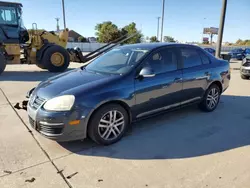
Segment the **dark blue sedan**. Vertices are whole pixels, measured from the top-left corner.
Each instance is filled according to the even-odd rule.
[[[231,59],[243,60],[245,56],[245,50],[241,48],[237,48],[232,50],[229,52],[229,55],[231,55]]]
[[[48,138],[58,141],[64,141],[79,140],[89,137],[98,144],[108,145],[116,142],[122,138],[131,123],[142,118],[148,117],[155,114],[193,104],[197,104],[202,111],[209,112],[214,111],[219,103],[221,94],[228,88],[230,80],[230,71],[228,61],[218,59],[198,46],[183,44],[176,44],[152,43],[150,44],[140,44],[121,46],[106,53],[93,61],[89,64],[68,72],[63,73],[40,83],[35,89],[30,92],[28,107],[28,116],[32,127],[39,133]]]

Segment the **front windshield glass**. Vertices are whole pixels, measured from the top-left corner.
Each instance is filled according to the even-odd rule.
[[[108,52],[96,59],[88,65],[86,66],[86,70],[89,71],[100,73],[117,74],[123,74],[129,72],[149,51],[148,49],[134,48],[136,49],[130,48],[117,48]]]
[[[0,24],[16,25],[18,24],[17,20],[17,16],[15,7],[10,7],[0,6]]]

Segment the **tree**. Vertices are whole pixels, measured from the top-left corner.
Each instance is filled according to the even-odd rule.
[[[159,42],[156,36],[152,36],[150,39],[151,44],[152,43],[155,42]]]
[[[140,43],[143,36],[141,33],[141,32],[138,31],[136,27],[136,23],[133,22],[128,25],[122,28],[120,32],[122,37],[124,35],[126,34],[131,35],[135,34],[136,35],[128,40],[124,41],[124,44],[129,44]],[[136,33],[137,33],[139,34],[137,34]]]
[[[78,38],[78,42],[87,42],[87,39],[85,37],[81,36],[79,37]]]
[[[237,45],[242,45],[243,41],[244,40],[238,39],[236,42]]]
[[[169,36],[164,36],[164,42],[176,42],[173,37]]]
[[[120,37],[121,33],[117,26],[110,21],[105,21],[107,22],[100,23],[96,25],[95,29],[97,30],[96,34],[98,39],[98,42],[105,43],[111,42],[112,41]]]

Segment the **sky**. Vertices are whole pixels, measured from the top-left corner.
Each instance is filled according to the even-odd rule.
[[[66,24],[68,28],[76,31],[86,37],[95,36],[95,25],[104,21],[111,21],[119,27],[122,27],[132,22],[135,22],[144,35],[149,37],[157,35],[157,17],[162,15],[162,0],[65,0]],[[165,7],[164,36],[171,36],[180,41],[201,41],[202,37],[202,27],[219,27],[222,0],[165,0]],[[62,0],[11,0],[14,2],[21,2],[23,5],[23,17],[26,28],[32,28],[32,23],[36,22],[39,28],[49,30],[56,30],[56,17],[60,17],[60,28],[63,28],[62,4]],[[225,42],[234,42],[239,39],[250,39],[250,0],[228,0],[226,17],[223,40]],[[213,40],[216,41],[216,36]]]

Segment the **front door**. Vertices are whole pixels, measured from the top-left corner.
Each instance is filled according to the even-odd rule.
[[[154,72],[155,76],[138,79],[135,80],[135,88],[136,102],[135,113],[137,118],[152,114],[166,109],[180,105],[181,92],[182,88],[182,72],[179,68],[177,54],[174,48],[168,47],[166,48],[157,50],[148,57],[144,61],[140,66],[138,71],[144,67],[150,67]]]

